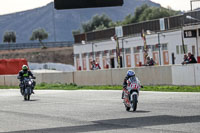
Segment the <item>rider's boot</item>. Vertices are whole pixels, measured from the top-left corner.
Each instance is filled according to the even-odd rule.
[[[33,90],[34,88],[34,86],[31,90],[33,95],[34,94],[35,94]]]
[[[20,87],[20,90],[22,96],[24,93],[23,88]]]
[[[121,99],[124,99],[124,92],[123,90]]]

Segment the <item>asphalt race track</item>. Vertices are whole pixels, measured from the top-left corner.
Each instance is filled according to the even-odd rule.
[[[23,101],[23,97],[19,94],[19,90],[0,90],[0,132],[7,133],[81,133],[85,132],[96,133],[149,133],[177,133],[182,132],[189,133],[187,132],[200,133],[200,93],[180,93],[146,92],[140,92],[138,108],[136,112],[126,112],[121,99],[121,91],[35,91],[36,94],[31,97],[31,101]]]

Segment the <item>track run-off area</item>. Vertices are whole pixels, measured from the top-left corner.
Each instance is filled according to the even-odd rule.
[[[183,132],[200,133],[200,93],[174,92],[149,92],[141,91],[140,93],[138,107],[136,112],[131,111],[127,112],[124,107],[121,97],[121,91],[101,90],[75,90],[71,91],[53,90],[35,90],[35,94],[31,96],[31,101],[24,101],[18,90],[8,89],[0,89],[0,132],[5,133],[81,133],[85,132],[98,133],[114,133],[119,132],[130,133],[134,132],[141,133],[174,133]]]

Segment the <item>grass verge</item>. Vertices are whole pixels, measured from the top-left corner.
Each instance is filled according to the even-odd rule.
[[[38,85],[36,85],[35,89],[38,90],[122,90],[122,86],[78,86],[74,84],[68,84],[70,85],[64,84],[50,84],[42,83]],[[200,86],[143,86],[145,87],[140,89],[143,91],[154,91],[171,92],[200,92]],[[0,86],[0,89],[17,89],[20,87],[16,86]]]

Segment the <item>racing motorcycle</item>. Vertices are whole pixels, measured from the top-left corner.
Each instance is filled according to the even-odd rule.
[[[24,97],[24,99],[25,101],[30,100],[30,97],[33,91],[34,86],[34,82],[33,78],[24,78],[24,80],[22,82],[22,86],[24,89],[22,93],[22,94]]]
[[[132,107],[133,111],[136,111],[137,107],[139,92],[140,88],[141,88],[140,81],[136,78],[131,77],[131,79],[130,77],[127,81],[127,85],[126,90],[124,87],[123,92],[124,96],[123,100],[124,106],[125,104],[126,111],[129,111]]]

